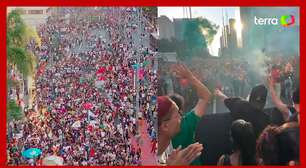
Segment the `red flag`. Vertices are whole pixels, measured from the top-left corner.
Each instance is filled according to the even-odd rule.
[[[99,77],[99,81],[105,81],[106,79],[106,78],[102,76],[103,77]]]
[[[42,62],[44,63],[41,63],[38,69],[38,74],[37,75],[39,76],[44,73],[46,68],[47,62]]]
[[[144,69],[141,68],[139,71],[139,79],[143,79],[144,77]]]
[[[90,150],[90,157],[94,157],[95,153],[94,149],[92,147]]]
[[[105,67],[102,67],[99,69],[98,70],[96,73],[97,74],[105,73],[106,69]]]
[[[93,107],[92,103],[86,103],[82,105],[84,106],[83,107],[87,110],[91,109]]]
[[[93,132],[93,126],[92,125],[88,125],[87,129],[88,129],[89,132]]]

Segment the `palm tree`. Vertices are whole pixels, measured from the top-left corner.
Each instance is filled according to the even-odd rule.
[[[16,9],[10,12],[7,18],[7,59],[8,69],[7,67],[8,91],[14,88],[16,90],[17,98],[18,103],[19,99],[20,82],[26,83],[26,78],[34,73],[36,62],[35,58],[32,52],[27,49],[27,45],[30,40],[34,39],[37,45],[40,45],[40,40],[36,32],[31,28],[26,25],[21,17],[20,12],[21,10]],[[22,80],[18,81],[9,73],[13,71],[15,72],[19,72],[14,74],[19,74]],[[9,108],[7,112],[11,111]],[[6,101],[10,103],[10,100]],[[8,106],[8,108],[12,106]],[[10,115],[8,112],[8,116]]]

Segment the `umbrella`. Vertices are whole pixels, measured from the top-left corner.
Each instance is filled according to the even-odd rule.
[[[92,120],[91,122],[90,120],[90,125],[95,126],[96,126],[97,123],[98,125],[98,122],[94,120]]]
[[[86,110],[88,110],[92,108],[93,107],[92,103],[84,103],[83,106]]]
[[[42,162],[44,162],[41,164],[46,165],[51,165],[49,166],[54,165],[63,165],[63,158],[55,155],[50,155],[52,156],[45,157]]]
[[[71,127],[73,128],[77,128],[81,127],[81,125],[80,121],[76,121],[76,123],[75,121]]]
[[[35,158],[42,154],[42,153],[41,149],[35,148],[30,148],[22,152],[22,156],[25,158],[32,159],[30,158]]]
[[[139,64],[136,64],[132,65],[133,69],[136,70],[139,68]]]
[[[21,133],[17,134],[16,133],[14,137],[17,139],[22,138],[23,134]]]

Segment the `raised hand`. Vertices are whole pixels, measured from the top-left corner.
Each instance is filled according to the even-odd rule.
[[[220,89],[216,88],[214,92],[214,95],[220,97],[224,95],[224,94]]]
[[[181,147],[178,148],[173,151],[169,157],[167,161],[167,165],[188,165],[195,159],[201,155],[201,150],[202,152],[203,148],[202,144],[196,143],[190,145],[184,149],[181,149]]]
[[[273,88],[275,83],[272,77],[273,76],[267,76],[267,83],[269,87],[269,88]]]
[[[194,76],[193,75],[192,73],[185,65],[181,64],[176,64],[172,67],[172,71],[176,74],[174,75],[179,78],[184,78],[189,79]]]
[[[216,88],[214,92],[214,95],[220,98],[221,98],[222,102],[223,101],[228,98],[222,91],[217,88]]]

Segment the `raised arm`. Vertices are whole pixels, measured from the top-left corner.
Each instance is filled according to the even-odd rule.
[[[216,96],[220,98],[223,103],[224,101],[224,100],[228,98],[221,90],[217,89],[216,88],[214,93],[215,95]]]
[[[202,117],[206,112],[207,107],[211,97],[211,94],[207,87],[199,80],[198,80],[186,66],[181,64],[180,64],[173,66],[173,70],[176,74],[175,75],[180,78],[184,78],[188,80],[192,87],[196,92],[199,99],[194,109],[196,115],[200,117]]]
[[[289,118],[289,110],[286,104],[283,103],[281,99],[277,96],[274,86],[274,82],[271,76],[270,75],[267,79],[267,80],[269,91],[271,95],[272,101],[276,107],[282,114],[285,121],[287,121]]]

